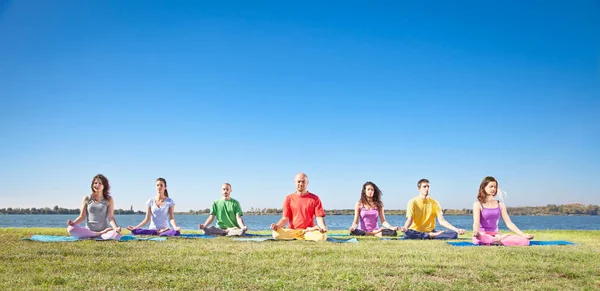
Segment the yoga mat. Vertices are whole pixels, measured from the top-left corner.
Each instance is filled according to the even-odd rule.
[[[274,240],[276,240],[271,237],[233,237],[232,241],[242,241],[257,242],[261,242]]]
[[[238,241],[259,242],[270,241],[274,241],[276,240],[271,237],[261,237],[241,238],[235,237],[231,240]],[[338,243],[359,243],[358,239],[354,238],[345,239],[331,238],[327,238],[328,243],[329,242]]]
[[[530,241],[530,246],[538,246],[559,245],[574,245],[576,244],[571,242],[565,241]],[[477,245],[470,242],[445,242],[448,244],[455,246],[461,247],[482,246],[487,246],[485,245]],[[501,245],[490,245],[493,246],[503,246]]]
[[[256,237],[272,237],[272,234],[258,234],[246,233],[245,236]],[[347,234],[329,234],[328,232],[327,236],[330,237],[347,237],[351,235]]]
[[[408,240],[403,237],[403,236],[400,236],[396,237],[383,237],[379,239],[381,240]],[[424,239],[422,240],[431,241],[441,241],[443,240],[428,239]],[[452,240],[469,240],[471,239],[463,238],[457,238],[455,239]],[[412,239],[412,241],[418,241],[422,239],[420,239]]]
[[[530,241],[530,244],[531,246],[536,245],[543,245],[541,246],[550,245],[575,245],[575,243],[567,241],[563,241],[557,240],[559,241]]]
[[[42,242],[71,242],[83,240],[109,241],[101,238],[79,239],[74,237],[68,236],[63,236],[41,235],[34,235],[29,238],[22,238],[22,240],[26,240]],[[136,237],[132,235],[123,235],[120,239],[115,241],[123,242],[132,241],[164,241],[167,239],[163,237],[146,238],[142,238]]]
[[[327,240],[328,242],[341,243],[357,243],[359,242],[358,239],[354,238],[345,239],[341,239],[328,237]]]
[[[215,238],[215,236],[213,236],[202,234],[180,234],[180,236],[176,236],[172,238],[174,238],[178,237],[185,238]]]
[[[61,236],[41,235],[33,235],[32,237],[28,238],[22,238],[22,240],[27,240],[43,242],[70,242],[77,241],[78,239],[74,237],[68,236]]]
[[[254,237],[272,237],[272,234],[257,234],[249,233],[245,233],[245,236]]]

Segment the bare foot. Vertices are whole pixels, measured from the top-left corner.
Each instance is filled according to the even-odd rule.
[[[158,231],[158,234],[160,234],[169,230],[171,229],[169,228],[164,228],[166,229],[162,229]]]
[[[440,235],[444,233],[444,231],[437,231],[439,232],[435,232],[429,233],[429,238],[431,239],[435,238]]]
[[[114,229],[111,228],[107,228],[104,230],[96,233],[97,236],[104,234]]]
[[[494,237],[494,242],[500,243],[498,242],[500,242],[504,239],[510,235],[506,234],[504,235],[500,234],[496,234]]]

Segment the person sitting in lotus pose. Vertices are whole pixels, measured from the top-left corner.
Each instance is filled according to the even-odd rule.
[[[92,180],[91,186],[92,194],[83,198],[81,210],[79,215],[74,221],[68,220],[67,223],[68,226],[67,231],[71,236],[79,238],[89,238],[100,237],[104,239],[115,239],[117,240],[121,238],[121,227],[118,226],[114,217],[114,201],[110,194],[110,186],[107,178],[103,174],[98,174]],[[78,226],[86,219],[86,227]]]
[[[230,183],[224,183],[221,188],[222,198],[215,200],[212,204],[210,214],[204,224],[200,224],[198,225],[200,229],[204,230],[205,234],[212,235],[243,236],[248,228],[244,223],[243,218],[242,220],[243,213],[239,202],[231,197],[232,188]],[[217,219],[217,226],[219,227],[210,226],[215,218]]]
[[[385,219],[383,204],[381,200],[382,193],[378,186],[372,182],[366,182],[362,188],[360,200],[356,203],[355,208],[354,220],[350,228],[351,235],[358,235],[360,236],[369,235],[381,237],[382,236],[397,236],[397,230],[400,229],[396,226],[391,226]],[[382,226],[380,229],[378,222],[380,218]],[[358,224],[360,220],[360,228]]]
[[[485,245],[498,244],[508,246],[525,246],[529,245],[529,240],[533,239],[533,235],[523,233],[511,220],[508,214],[504,203],[496,200],[495,198],[499,190],[497,181],[494,177],[488,176],[483,179],[480,185],[477,197],[478,201],[473,204],[473,236],[472,240],[474,244]],[[498,223],[501,216],[508,228],[518,235],[500,234],[498,227]]]
[[[156,191],[157,193],[155,197],[149,199],[146,203],[147,208],[145,217],[143,221],[135,227],[129,225],[127,228],[132,234],[141,235],[180,236],[180,227],[177,226],[174,215],[174,209],[175,203],[171,197],[170,199],[167,189],[167,181],[163,178],[158,178],[156,181]],[[148,229],[140,229],[149,222],[150,220],[150,225]],[[169,218],[172,228],[169,227]]]
[[[276,223],[270,225],[273,232],[273,238],[279,240],[289,240],[294,239],[318,241],[323,241],[327,239],[327,227],[324,220],[325,214],[320,198],[316,195],[307,191],[307,186],[309,181],[307,175],[303,173],[300,173],[295,176],[294,182],[296,185],[296,192],[287,196],[284,201],[282,218]],[[289,223],[289,228],[283,228]],[[317,226],[314,222],[316,216]]]
[[[430,184],[427,179],[420,179],[417,184],[420,195],[412,199],[408,203],[406,213],[407,220],[405,224],[401,229],[404,234],[404,239],[456,239],[459,234],[463,234],[467,231],[455,227],[445,220],[440,204],[434,199],[429,196]],[[435,231],[436,217],[440,224],[449,229],[445,231]]]

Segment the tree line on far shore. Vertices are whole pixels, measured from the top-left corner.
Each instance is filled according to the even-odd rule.
[[[577,203],[572,204],[558,205],[551,204],[544,206],[506,207],[510,215],[599,215],[600,211],[600,206],[591,204],[585,205]],[[0,214],[67,214],[78,215],[81,209],[69,209],[55,206],[52,208],[47,207],[43,208],[0,208]],[[253,208],[244,212],[245,215],[281,215],[283,209],[271,208]],[[472,215],[472,209],[444,209],[444,215]],[[340,209],[338,210],[326,210],[326,215],[354,215],[354,209]],[[191,210],[184,212],[175,212],[179,215],[206,215],[210,213],[210,208],[205,209]],[[121,209],[114,209],[115,215],[145,214],[144,211],[125,210]],[[385,211],[386,215],[405,215],[406,211],[402,210],[386,209]]]

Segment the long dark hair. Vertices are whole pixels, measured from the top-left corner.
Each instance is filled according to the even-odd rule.
[[[165,187],[164,191],[164,195],[165,197],[169,197],[168,192],[166,188],[167,187],[167,183],[165,179],[163,178],[157,178],[156,182],[157,181],[160,181],[164,183]]]
[[[103,189],[103,193],[102,193],[105,200],[109,200],[111,198],[110,193],[110,187],[108,179],[103,175],[101,174],[97,174],[92,180],[91,185],[92,195],[94,192],[94,181],[96,180],[100,180],[104,187]]]
[[[378,210],[383,208],[383,203],[381,199],[382,193],[380,189],[379,189],[377,185],[370,181],[368,181],[363,185],[361,193],[361,198],[360,200],[361,204],[365,205],[369,205],[371,207],[375,206]],[[370,203],[366,195],[366,188],[369,184],[370,185],[374,188],[374,193],[372,198],[372,202]]]
[[[486,176],[482,181],[480,185],[478,193],[477,198],[480,202],[485,202],[485,199],[487,195],[485,188],[488,184],[492,182],[496,182],[497,186],[497,190],[499,186],[498,183],[498,182],[495,178],[491,176]]]

